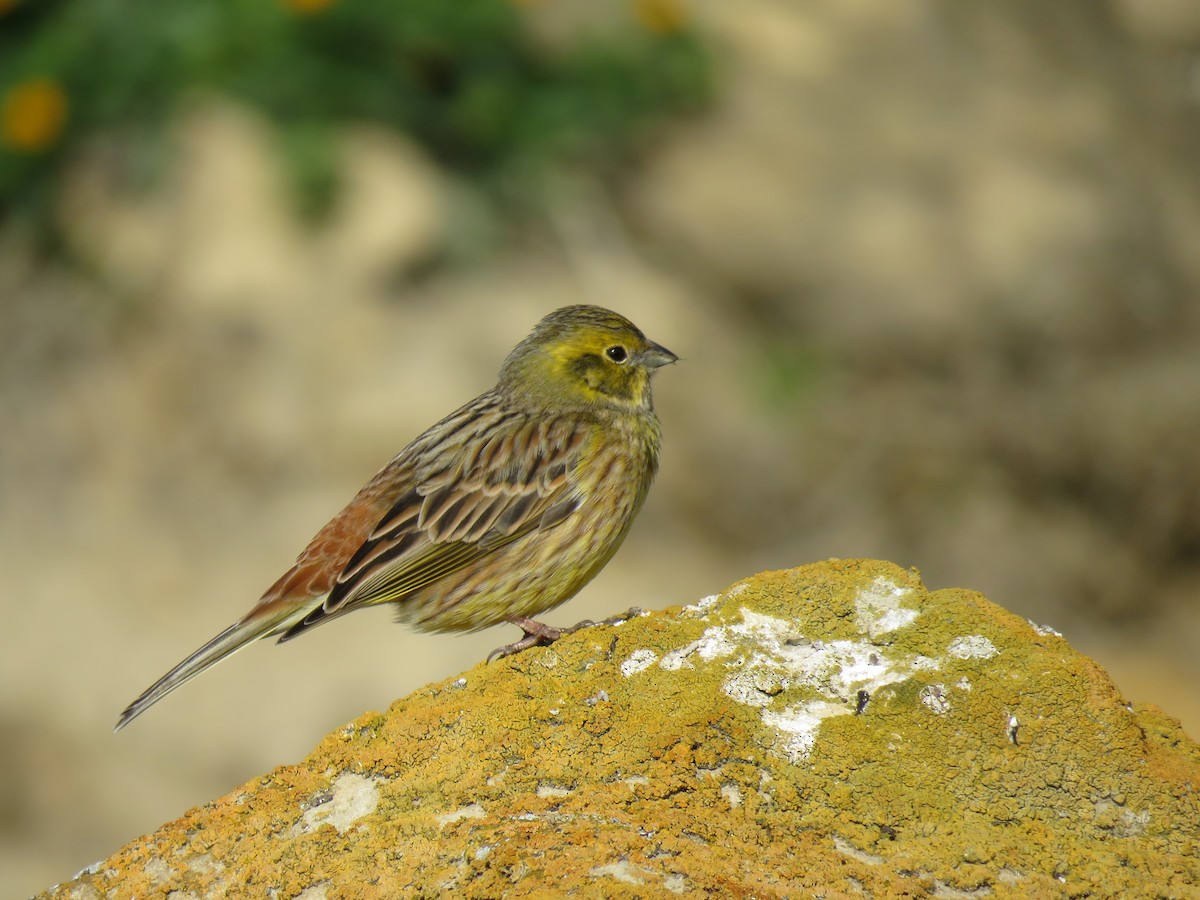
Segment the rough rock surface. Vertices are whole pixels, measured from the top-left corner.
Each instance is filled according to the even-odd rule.
[[[955,589],[927,592],[914,572],[874,561],[830,561],[751,578],[699,603],[588,631],[424,689],[327,737],[303,763],[282,767],[126,846],[46,897],[352,896],[702,896],[1200,897],[1200,749],[1159,709],[1125,704],[1103,671],[1054,632],[1012,615],[973,592]]]

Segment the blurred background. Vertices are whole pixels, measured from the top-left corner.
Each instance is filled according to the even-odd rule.
[[[369,610],[280,648],[261,644],[208,673],[115,737],[109,731],[123,705],[183,656],[242,614],[361,483],[424,427],[491,385],[504,354],[551,308],[583,301],[614,307],[683,358],[656,379],[666,441],[659,481],[624,550],[578,599],[546,617],[556,623],[693,601],[753,572],[830,557],[881,557],[919,568],[930,587],[966,586],[1057,630],[1108,668],[1130,700],[1158,703],[1200,738],[1200,4],[1187,0],[905,0],[403,0],[212,0],[135,6],[130,0],[0,0],[0,603],[0,894],[19,897],[61,880],[158,824],[306,752],[340,723],[478,662],[516,629],[465,636],[420,636]]]

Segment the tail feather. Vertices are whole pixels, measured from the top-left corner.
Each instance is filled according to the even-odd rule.
[[[310,611],[311,604],[282,610],[272,615],[253,614],[230,626],[187,657],[137,697],[121,714],[113,731],[119,731],[151,706],[202,672],[258,639],[287,629]]]

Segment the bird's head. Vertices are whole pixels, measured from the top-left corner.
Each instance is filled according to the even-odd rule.
[[[675,354],[649,339],[629,320],[618,314],[597,306],[578,305],[559,309],[543,318],[507,358],[500,373],[499,386],[501,390],[539,404],[587,408],[599,406],[652,409],[650,379],[655,369],[678,360]]]

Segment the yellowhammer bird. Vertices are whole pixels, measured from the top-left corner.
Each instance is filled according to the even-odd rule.
[[[399,620],[426,631],[472,631],[507,621],[522,627],[524,638],[495,652],[504,655],[554,640],[567,630],[546,626],[531,618],[569,600],[608,562],[623,540],[646,495],[658,464],[661,428],[653,409],[650,380],[654,370],[678,359],[619,314],[594,306],[569,306],[547,315],[505,359],[496,386],[426,430],[386,465],[310,542],[296,561],[249,613],[178,664],[123,710],[116,726],[118,730],[179,686],[252,641],[265,637],[289,640],[315,626],[362,607],[393,603]]]

